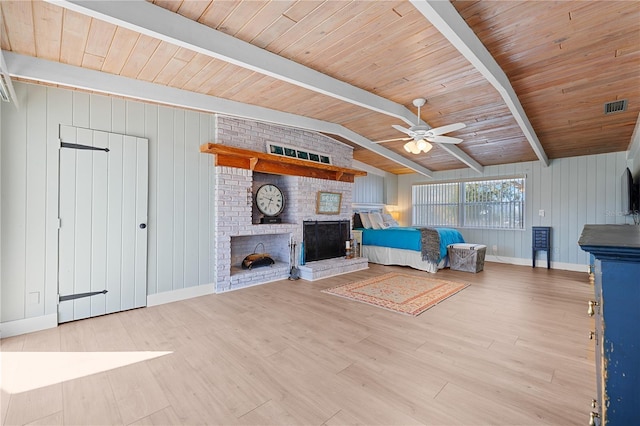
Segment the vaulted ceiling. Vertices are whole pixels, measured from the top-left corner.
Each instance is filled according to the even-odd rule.
[[[548,165],[549,159],[627,150],[640,112],[640,2],[632,1],[336,1],[178,0],[158,1],[2,1],[1,44],[12,78],[68,86],[165,103],[173,103],[163,91],[176,88],[186,101],[174,104],[287,124],[323,132],[354,147],[354,159],[392,173],[423,173],[469,167],[481,172],[484,166],[538,160]],[[373,142],[406,136],[390,126],[418,124],[413,98],[427,98],[420,118],[433,128],[462,121],[467,127],[446,134],[464,140],[458,144],[435,144],[431,152],[414,155],[403,150],[405,141]],[[117,90],[120,81],[141,80],[140,92]],[[626,100],[626,110],[605,115],[605,103]],[[205,95],[218,101],[209,106],[199,101]]]

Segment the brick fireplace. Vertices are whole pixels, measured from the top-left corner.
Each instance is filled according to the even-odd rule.
[[[214,216],[212,251],[215,261],[215,292],[219,293],[288,278],[290,269],[290,241],[296,241],[298,250],[303,239],[303,222],[308,221],[350,221],[352,214],[351,206],[353,183],[337,180],[302,176],[282,175],[217,164],[214,170],[212,192]],[[351,166],[352,148],[325,136],[296,129],[287,129],[276,126],[220,116],[217,123],[218,142],[224,145],[265,153],[268,140],[276,140],[319,152],[331,153],[335,167],[347,168]],[[283,190],[287,206],[282,215],[282,224],[261,224],[253,200],[257,188],[266,183],[275,184]],[[310,280],[369,267],[365,259],[350,259],[338,258],[320,261],[316,266],[308,264],[301,268],[301,278]],[[340,213],[330,215],[316,214],[316,196],[318,191],[336,192],[342,194]],[[275,261],[275,265],[247,270],[240,267],[243,258],[257,249],[260,253],[263,247]]]

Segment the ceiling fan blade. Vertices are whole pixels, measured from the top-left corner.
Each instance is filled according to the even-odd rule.
[[[435,136],[441,135],[447,133],[465,128],[466,126],[465,124],[460,122],[461,123],[456,123],[439,127],[430,129],[430,131],[429,132]]]
[[[393,128],[410,136],[411,130],[406,128],[399,125],[392,125]]]
[[[412,139],[414,139],[410,137],[407,137],[403,138],[396,138],[384,140],[376,141],[371,141],[374,143],[383,143],[395,141],[407,141]]]
[[[463,139],[453,137],[445,136],[441,136],[437,135],[439,136],[428,137],[425,139],[431,142],[437,143],[450,144],[457,144],[463,141]]]

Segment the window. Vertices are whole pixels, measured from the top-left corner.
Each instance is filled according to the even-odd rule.
[[[438,226],[480,228],[515,229],[524,229],[525,177],[516,178],[425,184],[414,185],[412,189],[413,224],[417,226]]]

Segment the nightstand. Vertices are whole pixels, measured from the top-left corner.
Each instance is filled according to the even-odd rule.
[[[550,254],[551,250],[550,243],[550,227],[537,227],[533,226],[532,229],[532,255],[533,267],[535,268],[536,255],[537,251],[546,251],[547,261],[547,269],[550,269]]]

